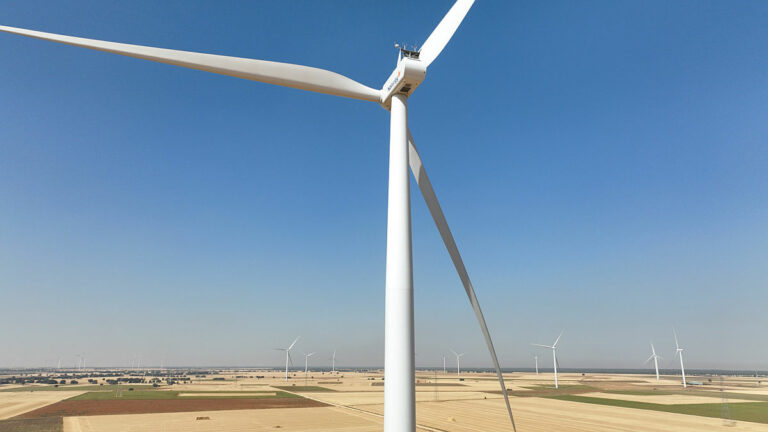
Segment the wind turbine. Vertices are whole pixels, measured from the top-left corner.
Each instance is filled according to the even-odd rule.
[[[450,351],[456,356],[457,364],[457,375],[460,375],[460,358],[466,353],[458,353],[451,349]]]
[[[299,336],[292,342],[288,348],[275,348],[276,350],[285,351],[286,355],[285,376],[285,380],[287,381],[289,379],[288,374],[288,370],[289,362],[290,362],[292,366],[292,359],[290,355],[290,351],[294,346],[297,342],[299,340],[300,336]]]
[[[655,371],[656,375],[656,380],[659,381],[659,377],[658,360],[662,357],[656,354],[654,346],[652,342],[651,343],[652,355],[644,362],[647,363],[652,359],[654,360]]]
[[[446,372],[446,359],[445,355],[442,356],[443,364],[443,369],[445,375]]]
[[[552,350],[553,358],[553,365],[555,385],[555,388],[558,389],[557,363],[558,365],[556,354],[557,344],[559,340],[562,335],[562,331],[556,340],[553,345],[532,344],[536,346],[548,348]]]
[[[4,26],[0,26],[1,31],[173,65],[267,83],[377,103],[390,112],[390,143],[385,290],[385,389],[384,432],[411,432],[415,430],[415,384],[414,317],[409,166],[456,269],[480,326],[496,372],[513,429],[514,421],[498,359],[482,312],[466,269],[415,145],[407,121],[407,100],[425,78],[427,69],[447,45],[473,4],[475,0],[457,0],[417,52],[400,46],[397,65],[380,89],[374,89],[334,72],[300,65],[164,49],[66,36]]]
[[[335,373],[335,366],[336,350],[333,351],[332,360],[332,373]]]
[[[682,375],[682,379],[683,387],[686,388],[687,386],[685,375],[685,371],[683,361],[683,350],[679,345],[677,336],[675,331],[673,328],[673,333],[675,341],[676,347],[676,352],[675,356],[679,356],[680,360],[681,371]]]
[[[309,357],[314,355],[316,353],[314,352],[307,354],[302,352],[302,353],[305,357],[305,375],[308,371],[308,359]]]
[[[534,355],[535,363],[535,367],[536,375],[539,375],[538,364],[538,355]]]

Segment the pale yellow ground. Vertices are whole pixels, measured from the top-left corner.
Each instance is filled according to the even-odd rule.
[[[251,396],[276,396],[276,392],[268,392],[252,393],[240,392],[234,393],[230,391],[230,392],[198,393],[179,393],[178,396],[181,397],[214,397]]]
[[[768,395],[768,388],[752,388],[736,387],[726,389],[728,392],[739,393],[749,394],[764,395]]]
[[[299,392],[299,394],[305,397],[330,404],[347,406],[354,405],[377,404],[382,404],[384,400],[384,392],[370,392],[323,392],[307,393]],[[419,392],[416,392],[416,401],[435,401],[435,399],[440,401],[453,400],[475,399],[494,398],[502,398],[502,394],[487,394],[480,392],[441,392],[436,395],[434,392]]]
[[[768,425],[743,422],[737,422],[735,427],[724,427],[720,419],[588,404],[540,398],[512,398],[512,404],[518,430],[524,432],[667,432],[754,431],[768,432]],[[439,402],[419,402],[416,411],[418,424],[432,428],[449,432],[480,432],[510,430],[508,417],[502,399]],[[382,414],[384,405],[367,405],[360,408],[367,411]]]
[[[65,418],[65,431],[179,431],[318,431],[325,432],[380,431],[383,396],[382,371],[329,373],[310,372],[305,376],[303,372],[291,372],[291,379],[286,382],[282,373],[271,371],[244,370],[194,379],[193,383],[173,386],[168,389],[179,391],[226,392],[238,391],[253,392],[264,390],[273,392],[276,386],[319,386],[336,391],[330,392],[296,392],[306,397],[328,403],[333,407],[317,408],[249,410],[81,417]],[[563,431],[583,432],[592,431],[678,431],[682,432],[735,431],[768,431],[768,425],[740,422],[734,427],[724,427],[719,419],[532,397],[511,399],[520,432]],[[417,372],[417,411],[417,419],[422,431],[441,431],[450,432],[510,430],[502,396],[494,393],[500,389],[494,374],[463,372],[459,378],[455,373]],[[586,374],[559,374],[560,385],[599,385],[593,396],[638,400],[630,395],[603,394],[606,390],[629,389],[682,389],[680,377],[664,376],[657,382],[654,375]],[[720,378],[700,376],[688,378],[708,384],[694,389],[712,391],[711,396],[675,395],[641,396],[643,401],[662,403],[668,398],[676,403],[705,402],[720,403]],[[553,375],[549,373],[505,373],[506,385],[516,393],[553,386]],[[25,394],[34,395],[37,404],[15,409],[15,415],[74,395],[68,392],[0,393],[0,415],[3,408],[3,399]],[[727,378],[723,384],[729,392],[768,394],[768,387],[756,388],[754,379]],[[213,381],[213,377],[222,377],[228,381]],[[207,415],[212,420],[194,420]],[[236,374],[249,377],[235,379]],[[49,403],[38,398],[51,398]],[[437,384],[461,384],[433,386]]]
[[[689,404],[716,403],[722,403],[722,398],[718,396],[716,392],[713,392],[713,396],[687,395],[666,395],[662,394],[656,395],[634,395],[596,392],[589,393],[578,394],[581,396],[621,400],[661,404],[666,405]],[[755,402],[751,400],[741,400],[729,398],[728,403],[749,402]]]
[[[232,432],[245,431],[252,432],[271,431],[302,432],[306,431],[321,432],[380,432],[383,423],[379,417],[333,407],[321,408],[291,408],[250,410],[149,414],[76,417],[68,417],[64,419],[64,432],[143,432],[147,431],[168,432],[192,431],[197,432]],[[209,417],[211,420],[196,420],[197,417]]]
[[[72,397],[82,394],[84,392],[56,391],[37,391],[35,392],[0,392],[0,420],[7,419],[44,406]]]

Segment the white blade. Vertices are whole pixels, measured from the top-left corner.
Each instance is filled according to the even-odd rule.
[[[643,363],[646,364],[656,356],[654,355],[652,355]]]
[[[322,69],[292,64],[183,51],[110,42],[54,34],[5,26],[0,26],[0,31],[81,47],[199,70],[267,83],[340,96],[376,102],[380,102],[380,91],[368,87],[342,75]]]
[[[655,356],[656,355],[655,350],[653,343],[651,343],[652,353]]]
[[[555,348],[560,339],[562,335],[562,331],[561,333],[558,337],[554,343],[552,347]]]
[[[451,349],[450,351],[456,356],[458,356],[458,353]]]
[[[553,349],[556,347],[540,344],[531,343],[531,345],[542,347],[549,348],[549,349]]]
[[[473,4],[475,0],[458,0],[445,16],[425,42],[420,50],[419,59],[429,66],[441,52],[447,44],[463,20],[465,16]]]
[[[287,349],[288,351],[292,349],[299,339],[301,337],[297,337],[293,342]]]
[[[516,430],[513,416],[500,366],[490,334],[471,282],[448,225],[414,143],[410,130],[408,130],[409,152],[409,163],[414,176],[451,258],[458,273],[482,331],[494,365],[506,404],[513,430]]]
[[[312,356],[317,353],[313,352],[308,354],[307,353],[307,357]]]

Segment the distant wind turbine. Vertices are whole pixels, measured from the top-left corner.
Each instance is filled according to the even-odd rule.
[[[276,350],[283,351],[285,351],[286,355],[285,374],[285,379],[287,382],[288,378],[288,371],[289,361],[292,365],[292,359],[290,355],[290,351],[294,346],[296,344],[300,337],[297,337],[290,345],[288,348],[276,348]]]
[[[443,364],[443,371],[445,375],[446,372],[446,359],[445,355],[442,356]]]
[[[655,370],[656,376],[656,380],[659,381],[659,376],[658,361],[661,357],[655,352],[655,349],[653,343],[651,343],[652,354],[651,355],[646,361],[645,363],[648,363],[652,358],[654,361]]]
[[[460,358],[466,353],[458,353],[451,349],[450,351],[456,356],[457,364],[457,375],[460,375]]]
[[[538,364],[538,356],[536,355],[534,355],[535,363],[535,367],[536,375],[539,375]]]
[[[314,355],[316,353],[314,352],[308,354],[306,353],[301,352],[305,357],[305,375],[308,371],[308,359],[309,357]]]
[[[677,336],[675,331],[673,328],[673,333],[675,341],[676,347],[676,352],[675,356],[679,356],[680,360],[683,387],[685,388],[687,387],[685,375],[685,371],[683,361],[683,350],[679,345]]]
[[[336,354],[336,350],[333,351],[332,360],[332,373],[335,373],[335,364]]]
[[[558,387],[557,364],[557,359],[556,354],[557,344],[562,335],[562,331],[552,346],[539,344],[532,344],[532,345],[551,349],[553,354],[553,365],[554,373],[555,386],[556,390]]]

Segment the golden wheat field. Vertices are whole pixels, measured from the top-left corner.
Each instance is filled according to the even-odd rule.
[[[27,430],[60,430],[69,432],[106,431],[322,431],[374,431],[382,429],[384,381],[381,371],[291,373],[289,381],[278,371],[238,370],[197,375],[182,384],[123,384],[119,388],[102,383],[53,386],[47,385],[0,386],[0,432],[4,423]],[[560,389],[553,389],[552,374],[510,373],[505,375],[518,431],[768,431],[768,422],[761,410],[768,416],[768,394],[754,379],[729,377],[721,382],[718,377],[692,377],[698,384],[683,390],[678,377],[666,376],[659,381],[649,375],[591,374],[560,374]],[[416,378],[417,422],[419,430],[454,432],[512,430],[497,380],[493,374],[465,372],[460,375],[431,371],[418,371]],[[36,422],[47,420],[55,429],[37,429]],[[136,373],[124,376],[136,378]]]

